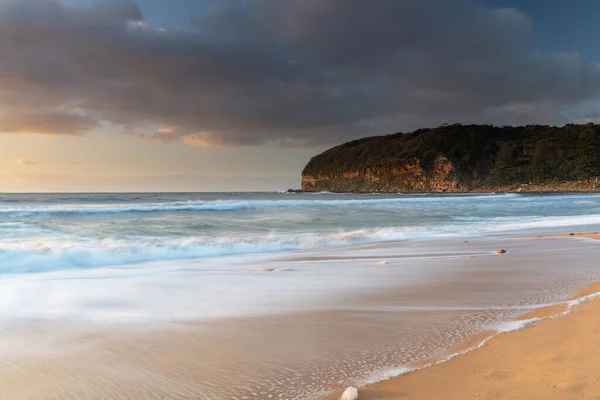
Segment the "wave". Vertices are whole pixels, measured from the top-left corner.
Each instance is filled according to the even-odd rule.
[[[600,214],[590,214],[586,215],[556,216],[502,217],[458,217],[454,220],[464,222],[462,229],[469,231],[485,233],[490,232],[515,231],[538,228],[553,228],[590,225],[600,224]]]
[[[600,203],[599,201],[581,200],[577,200],[579,201],[575,201],[574,204],[581,205],[589,205],[596,206],[600,205]]]
[[[341,206],[358,207],[386,207],[398,204],[428,202],[455,202],[479,200],[489,201],[499,197],[506,198],[516,197],[518,194],[507,194],[498,196],[486,195],[413,197],[365,199],[334,199],[328,200],[314,199],[292,200],[254,200],[238,201],[232,200],[169,202],[171,203],[146,203],[117,205],[113,204],[107,205],[62,205],[34,206],[28,205],[4,207],[0,207],[0,215],[7,217],[39,217],[69,214],[91,214],[141,213],[172,212],[212,211],[240,211],[252,209],[295,207]]]
[[[25,273],[50,271],[60,269],[71,269],[105,267],[159,261],[166,261],[295,250],[412,239],[424,239],[440,237],[451,237],[486,234],[507,231],[516,231],[531,228],[545,228],[593,224],[600,224],[600,215],[561,217],[471,219],[462,223],[453,223],[434,227],[414,226],[331,231],[318,233],[314,232],[296,232],[284,233],[278,232],[246,234],[238,233],[228,236],[223,232],[218,236],[214,234],[201,237],[140,237],[136,236],[114,237],[102,239],[83,238],[55,233],[55,235],[41,236],[42,231],[31,239],[17,235],[10,240],[5,240],[0,248],[0,273]]]
[[[228,211],[241,210],[249,208],[247,204],[236,202],[174,202],[172,203],[149,204],[98,206],[87,206],[83,205],[69,206],[54,206],[36,207],[28,206],[0,208],[0,215],[19,217],[48,216],[66,214],[103,214],[132,213],[137,212],[141,213],[162,212],[195,211]]]
[[[0,249],[0,274],[45,272],[64,269],[80,269],[133,264],[158,261],[166,261],[283,251],[331,246],[405,239],[408,232],[393,229],[364,230],[346,231],[324,234],[307,233],[299,234],[272,234],[249,236],[196,238],[192,237],[178,238],[139,237],[99,239],[85,239],[70,237],[48,238],[42,241],[38,236],[31,241],[22,240],[6,241]]]

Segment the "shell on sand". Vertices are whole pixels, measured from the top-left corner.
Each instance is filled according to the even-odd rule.
[[[358,398],[358,390],[354,387],[348,387],[343,393],[341,397],[340,396],[340,400],[357,400]]]

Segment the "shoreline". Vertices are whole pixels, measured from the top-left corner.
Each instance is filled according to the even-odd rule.
[[[552,234],[548,235],[528,236],[521,237],[521,238],[536,239],[545,239],[562,238],[587,239],[596,240],[600,240],[600,232],[578,233],[571,232],[567,234]]]
[[[114,304],[129,304],[131,288],[145,288],[143,282],[156,271],[142,266],[144,274],[120,290],[119,281],[110,276],[111,294],[96,312],[108,313],[102,318],[23,321],[24,325],[8,327],[5,333],[6,352],[0,375],[5,399],[78,397],[85,398],[198,398],[217,400],[229,398],[339,399],[339,394],[348,384],[364,385],[409,371],[395,366],[425,367],[446,354],[462,355],[494,334],[488,327],[515,322],[525,311],[530,313],[563,312],[555,306],[593,281],[600,281],[595,264],[596,244],[564,238],[552,242],[544,240],[519,240],[504,235],[496,237],[461,238],[344,246],[331,251],[316,250],[257,258],[228,266],[237,278],[252,283],[253,292],[269,295],[245,298],[242,315],[234,313],[225,318],[186,316],[201,311],[203,302],[177,302],[171,293],[167,309],[178,309],[173,319],[157,320],[165,311],[159,303],[152,304],[150,325],[131,326],[114,318]],[[169,265],[168,272],[159,269],[160,287],[188,287],[196,293],[200,283],[210,286],[210,277],[221,278],[203,263],[199,271],[195,265]],[[593,275],[572,274],[562,267],[570,264],[587,266]],[[86,302],[79,286],[88,280],[53,280],[78,287],[77,303]],[[290,297],[292,288],[308,290],[309,296]],[[269,313],[247,313],[255,307],[271,309]],[[54,278],[73,277],[71,273],[58,273]],[[507,248],[507,254],[496,255],[497,248]],[[242,267],[262,263],[262,269]],[[548,289],[548,294],[528,294]],[[34,287],[26,292],[40,293]],[[150,278],[152,290],[156,279]]]
[[[600,346],[595,344],[594,327],[600,323],[600,301],[594,301],[600,298],[600,282],[595,281],[567,300],[527,312],[508,326],[482,332],[440,358],[421,362],[413,366],[398,369],[399,373],[376,382],[359,385],[359,400],[436,400],[442,398],[449,400],[460,400],[468,398],[503,399],[507,398],[548,399],[560,400],[600,395],[600,369],[594,369],[592,360],[600,356]],[[596,232],[521,237],[530,239],[565,238],[577,238],[600,240],[600,233]],[[560,378],[564,376],[568,366],[568,382]],[[557,361],[549,371],[549,361]],[[327,400],[339,399],[338,393]],[[587,355],[586,362],[582,362],[583,355]]]
[[[464,195],[468,194],[473,195],[513,194],[542,194],[546,195],[559,194],[563,195],[576,194],[600,194],[600,187],[577,189],[566,188],[562,189],[558,188],[554,188],[546,190],[538,188],[534,190],[529,190],[520,186],[518,189],[510,188],[487,188],[489,189],[478,188],[473,190],[455,191],[420,191],[416,190],[410,191],[346,191],[324,190],[313,190],[289,189],[282,193],[313,194],[324,194],[328,193],[333,194],[362,194],[366,195],[371,194],[397,194],[408,195],[412,194],[427,195]]]

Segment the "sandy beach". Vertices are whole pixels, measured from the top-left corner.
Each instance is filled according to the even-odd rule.
[[[483,346],[454,359],[396,378],[366,387],[360,391],[360,400],[435,399],[457,400],[468,399],[600,399],[600,377],[598,331],[600,324],[600,300],[594,298],[593,294],[600,292],[600,283],[595,283],[574,298],[590,296],[585,304],[572,306],[557,306],[540,309],[523,316],[521,320],[543,318],[534,325],[519,331],[503,333],[494,337]],[[597,233],[569,235],[578,237],[599,238]]]
[[[528,236],[523,236],[519,238],[534,239],[534,238],[541,239],[565,238],[583,239],[587,239],[600,240],[600,232],[585,232],[581,233],[569,232],[571,233],[566,233],[546,235]]]
[[[520,384],[545,399],[545,382],[562,390],[557,398],[564,398],[573,385],[593,378],[591,361],[579,364],[577,359],[589,356],[597,320],[584,317],[585,328],[568,322],[596,303],[577,308],[567,299],[600,290],[589,285],[600,280],[597,261],[600,242],[576,233],[578,219],[567,215],[568,228],[517,230],[512,232],[464,235],[311,248],[302,250],[132,264],[123,267],[67,268],[35,273],[7,274],[0,281],[4,302],[0,302],[0,400],[92,399],[313,400],[336,399],[347,386],[361,387],[361,399],[464,399],[481,393],[481,398],[511,398],[509,392],[521,393]],[[542,322],[519,333],[505,333],[523,325],[522,319],[543,318],[563,313],[571,307],[575,314]],[[424,368],[451,355],[477,346],[484,340],[487,345],[440,365]],[[481,197],[479,207],[497,209],[497,205]],[[521,204],[520,197],[509,197],[504,202]],[[597,232],[600,226],[593,225],[579,231]],[[466,233],[472,228],[473,219],[467,219]],[[463,207],[472,208],[470,199]]]

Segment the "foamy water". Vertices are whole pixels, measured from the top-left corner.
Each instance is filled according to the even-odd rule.
[[[387,241],[489,233],[530,228],[568,227],[589,224],[600,224],[600,197],[596,195],[563,196],[489,195],[471,195],[449,196],[297,194],[106,194],[98,195],[0,195],[0,273],[21,273],[110,266],[138,263],[269,252]]]
[[[600,278],[597,242],[565,238],[540,240],[511,238],[512,233],[593,229],[600,223],[600,195],[525,196],[521,195],[436,196],[299,194],[137,194],[127,195],[0,195],[0,386],[25,390],[35,398],[83,397],[87,398],[318,399],[349,385],[359,385],[411,371],[418,365],[443,359],[472,336],[484,330],[512,331],[537,321],[517,322],[516,318],[530,310],[560,303],[590,282]],[[497,248],[506,248],[509,253],[496,255]]]

